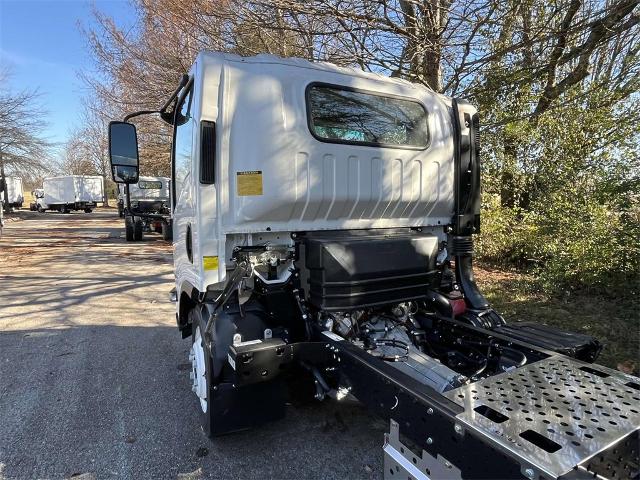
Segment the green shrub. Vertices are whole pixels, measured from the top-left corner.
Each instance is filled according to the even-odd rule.
[[[620,210],[614,205],[597,203],[590,197],[577,197],[571,198],[564,195],[554,195],[543,210],[544,214],[539,216],[540,248],[544,260],[540,273],[540,278],[544,287],[548,290],[555,290],[561,288],[566,290],[583,289],[595,292],[612,294],[631,293],[637,290],[640,267],[640,249],[638,245],[639,231],[638,224],[633,221],[629,211]]]
[[[545,202],[536,204],[526,213],[501,206],[498,197],[484,198],[481,232],[476,241],[478,257],[483,261],[499,265],[515,265],[536,273],[542,287],[549,292],[568,292],[574,290],[584,290],[599,294],[624,295],[637,293],[640,285],[640,226],[637,202],[624,210],[615,204],[596,202],[597,196],[575,191],[558,192],[550,195]]]
[[[532,241],[537,235],[537,225],[530,220],[531,215],[516,208],[501,207],[499,195],[486,195],[483,199],[481,222],[481,234],[477,236],[475,244],[477,254],[482,260],[496,265],[525,267],[536,262],[535,255],[536,246]]]

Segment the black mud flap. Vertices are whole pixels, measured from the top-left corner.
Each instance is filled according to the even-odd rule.
[[[549,350],[553,351],[587,362],[594,362],[602,350],[603,346],[597,339],[591,336],[578,333],[569,332],[545,325],[527,322],[516,322],[497,327],[495,331],[512,338],[521,341]]]
[[[235,386],[230,383],[222,383],[217,385],[213,395],[213,408],[214,416],[211,427],[211,435],[218,436],[237,431],[249,429],[265,423],[281,419],[285,416],[285,408],[287,397],[286,386],[281,378],[273,380],[240,387]]]

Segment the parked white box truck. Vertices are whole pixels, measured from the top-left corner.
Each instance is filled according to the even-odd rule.
[[[183,337],[190,339],[191,387],[202,429],[211,436],[242,430],[286,414],[287,381],[296,380],[292,387],[304,390],[304,381],[320,401],[330,392],[336,400],[352,395],[391,424],[383,446],[386,479],[482,479],[563,480],[637,478],[640,425],[640,379],[592,363],[603,346],[591,337],[529,322],[507,323],[489,304],[475,284],[472,266],[473,236],[480,228],[480,144],[478,112],[471,104],[405,81],[325,64],[263,55],[251,58],[204,52],[158,114],[173,127],[171,202],[174,242],[176,320]],[[135,126],[128,121],[149,111],[129,113],[122,122],[110,122],[109,144],[114,181],[130,185],[138,182],[138,149]],[[189,406],[175,404],[186,423]]]
[[[21,178],[17,177],[5,177],[6,181],[7,199],[4,198],[4,191],[0,189],[0,199],[3,203],[11,208],[21,208],[24,200],[23,187],[23,183]]]
[[[98,202],[102,202],[104,189],[103,178],[99,176],[70,175],[49,178],[45,179],[43,183],[42,196],[36,200],[36,209],[40,212],[51,210],[68,213],[72,210],[82,210],[86,213],[90,213],[96,207]]]

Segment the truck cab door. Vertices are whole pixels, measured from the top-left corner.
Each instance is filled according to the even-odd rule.
[[[197,232],[197,224],[195,198],[195,190],[197,183],[194,177],[194,138],[196,121],[194,113],[194,89],[192,79],[186,85],[178,98],[174,115],[174,130],[173,135],[171,196],[174,248],[174,265],[177,287],[186,281],[193,285],[198,285],[199,274],[198,263],[193,260],[199,258],[195,236]]]

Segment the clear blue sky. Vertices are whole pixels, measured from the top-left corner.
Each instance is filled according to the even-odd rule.
[[[131,26],[135,21],[135,11],[127,0],[0,0],[0,66],[9,68],[13,74],[9,85],[12,90],[37,89],[42,93],[41,102],[48,112],[46,116],[49,123],[46,135],[53,142],[64,142],[70,129],[78,124],[81,106],[81,97],[86,92],[82,82],[78,77],[78,72],[92,67],[86,40],[79,27],[78,21],[86,28],[94,24],[92,10],[93,4],[101,11],[111,15],[119,25]]]

